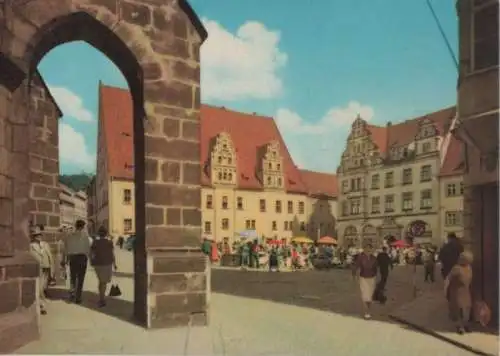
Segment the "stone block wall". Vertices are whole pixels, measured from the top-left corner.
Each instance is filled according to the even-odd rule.
[[[15,67],[11,61],[0,53],[0,353],[10,353],[27,342],[39,337],[38,322],[36,280],[38,273],[38,265],[28,252],[29,246],[28,226],[29,222],[29,189],[30,185],[29,164],[29,143],[27,139],[29,135],[28,119],[26,107],[27,97],[26,92],[22,90],[13,92],[9,84],[11,79],[15,72]]]
[[[58,230],[60,226],[59,185],[59,158],[58,135],[58,121],[62,114],[39,73],[35,73],[29,86],[30,108],[29,106],[30,148],[29,154],[30,158],[30,216],[32,224],[39,224],[44,226],[44,234],[43,239],[50,244],[55,258],[59,255],[58,242],[60,234]]]
[[[0,146],[0,174],[5,176],[12,189],[0,204],[0,212],[8,212],[0,218],[0,250],[15,255],[15,250],[28,251],[27,225],[32,211],[35,222],[46,222],[49,227],[56,223],[57,209],[53,189],[57,183],[57,150],[54,145],[57,141],[55,122],[43,120],[41,114],[50,106],[41,95],[36,99],[29,97],[26,79],[46,53],[60,44],[72,41],[85,41],[99,50],[118,66],[127,79],[134,102],[134,160],[136,187],[135,200],[137,244],[135,254],[135,284],[134,307],[135,317],[147,327],[157,327],[206,323],[208,315],[208,267],[200,249],[201,236],[200,139],[200,47],[208,34],[186,0],[87,0],[45,0],[10,4],[0,8],[0,19],[6,25],[1,29],[0,58],[7,58],[11,68],[0,67],[0,87],[2,73],[8,73],[5,79],[6,95],[16,94],[19,100],[0,102],[0,121],[9,125],[9,137],[36,137],[35,148],[32,152],[23,141],[17,141],[18,147],[9,141],[7,149]],[[5,120],[1,113],[4,108],[13,113]],[[28,128],[29,120],[41,120],[34,127]],[[28,109],[35,109],[28,120]],[[9,167],[9,161],[15,162],[14,169]],[[0,321],[0,328],[9,323]],[[37,105],[29,105],[33,99]]]

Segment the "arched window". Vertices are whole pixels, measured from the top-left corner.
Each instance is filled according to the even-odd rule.
[[[218,163],[221,164],[222,162],[222,156],[218,156]]]
[[[272,164],[270,161],[268,164],[268,168],[271,169],[272,169]]]
[[[225,171],[223,174],[223,179],[226,180],[227,180],[227,174]]]
[[[230,157],[227,158],[227,162],[230,166],[232,163],[232,158]]]
[[[228,173],[228,180],[231,181],[232,181],[232,173]]]

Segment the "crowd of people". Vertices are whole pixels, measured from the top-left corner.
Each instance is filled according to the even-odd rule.
[[[77,304],[82,303],[82,293],[89,260],[95,272],[98,280],[99,307],[104,307],[106,303],[106,289],[112,278],[113,269],[117,269],[113,243],[109,236],[106,228],[102,227],[98,228],[98,236],[91,238],[86,230],[86,223],[82,220],[77,220],[74,229],[65,231],[65,235],[61,240],[62,255],[60,261],[55,260],[48,243],[42,240],[43,228],[38,225],[31,226],[30,231],[31,241],[29,249],[40,265],[39,287],[40,303],[40,313],[43,315],[47,314],[46,303],[47,292],[52,282],[58,278],[55,274],[57,262],[59,262],[65,280],[69,268],[69,300]]]

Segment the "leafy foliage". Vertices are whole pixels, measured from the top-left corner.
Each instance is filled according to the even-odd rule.
[[[60,183],[61,183],[76,191],[82,190],[86,190],[86,188],[94,176],[95,175],[83,173],[82,174],[60,175],[59,178]]]

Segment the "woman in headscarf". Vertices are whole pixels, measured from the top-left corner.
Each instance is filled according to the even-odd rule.
[[[470,331],[468,324],[469,322],[472,305],[472,300],[470,288],[472,280],[472,270],[471,266],[473,258],[472,254],[469,251],[465,251],[459,254],[458,262],[453,267],[449,273],[446,283],[447,287],[447,293],[450,316],[452,320],[456,325],[457,332],[460,334]]]

